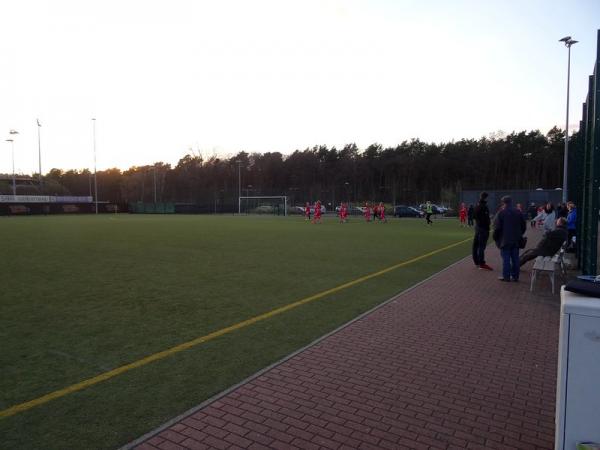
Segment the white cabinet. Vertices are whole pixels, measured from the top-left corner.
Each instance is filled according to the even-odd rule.
[[[600,298],[589,297],[565,291],[563,286],[561,293],[561,310],[556,415],[556,450],[574,450],[579,442],[600,442]]]

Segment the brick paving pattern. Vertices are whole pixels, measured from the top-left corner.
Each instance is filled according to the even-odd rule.
[[[500,264],[497,248],[490,246],[487,251],[488,262],[497,269],[492,272],[477,270],[468,258],[363,318],[302,352],[140,444],[136,449],[340,449],[553,449],[559,315],[559,296],[550,296],[548,280],[540,280],[536,296],[529,293],[529,272],[524,272],[520,283],[502,283],[497,280]]]

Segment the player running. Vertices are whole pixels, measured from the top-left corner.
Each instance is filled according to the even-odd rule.
[[[321,204],[320,200],[317,200],[317,201],[315,204],[314,218],[312,223],[321,223]]]
[[[342,203],[340,209],[339,215],[340,219],[340,223],[346,223],[347,221],[348,214],[347,205],[344,203]]]
[[[371,209],[367,201],[365,204],[364,215],[366,222],[370,222],[371,220]]]
[[[386,223],[385,211],[385,207],[381,201],[378,208],[379,218],[380,222]]]
[[[466,226],[467,210],[465,203],[461,203],[461,206],[459,210],[459,218],[461,227],[465,227]]]
[[[307,221],[310,221],[310,206],[309,202],[306,202],[304,213],[306,222]]]

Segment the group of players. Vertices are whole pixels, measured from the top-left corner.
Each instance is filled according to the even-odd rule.
[[[377,205],[372,206],[367,202],[362,210],[364,218],[366,222],[374,222],[378,221],[383,223],[387,222],[385,214],[385,205],[381,202]],[[317,200],[314,206],[314,215],[311,221],[311,208],[309,203],[307,202],[304,209],[305,219],[313,223],[321,223],[321,219],[322,213],[320,200]],[[348,207],[347,203],[341,203],[338,214],[340,223],[346,223],[348,220]]]

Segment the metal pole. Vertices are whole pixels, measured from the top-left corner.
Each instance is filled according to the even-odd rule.
[[[238,214],[241,214],[241,161],[237,161],[238,163]]]
[[[156,205],[157,201],[157,197],[156,182],[156,166],[155,164],[153,168],[154,188],[154,202]]]
[[[39,119],[37,119],[38,131],[38,149],[39,169],[39,181],[40,189],[42,186],[42,176],[41,155],[41,129],[40,131],[41,125]]]
[[[98,214],[98,203],[97,182],[96,159],[96,119],[92,117],[93,127],[93,136],[94,170],[94,188],[95,210],[95,214]]]
[[[12,180],[13,196],[16,196],[16,181],[15,172],[14,153],[14,140],[11,139],[11,144],[12,152],[11,150],[12,156]]]
[[[568,160],[569,129],[569,104],[570,82],[570,50],[572,46],[568,45],[568,68],[567,91],[566,118],[565,139],[565,144],[563,164],[563,181],[562,200],[565,204],[568,200],[567,184]]]

